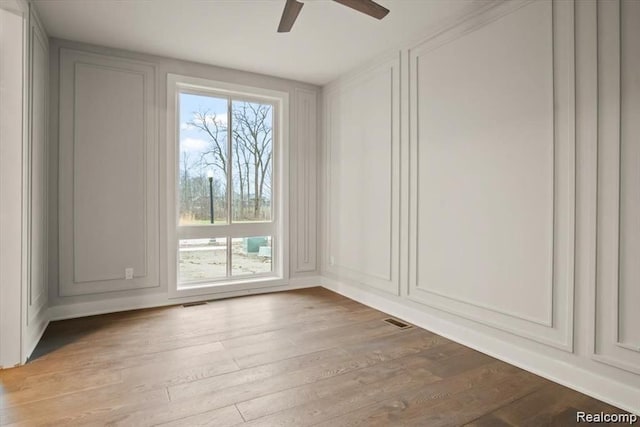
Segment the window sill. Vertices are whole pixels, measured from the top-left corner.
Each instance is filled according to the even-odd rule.
[[[241,278],[227,280],[188,284],[178,286],[176,291],[171,293],[170,298],[180,298],[188,296],[215,294],[243,291],[251,292],[249,291],[270,287],[287,285],[287,282],[281,276],[271,275],[266,276]]]

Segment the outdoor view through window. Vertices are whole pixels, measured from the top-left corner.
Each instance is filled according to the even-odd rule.
[[[258,275],[272,272],[272,228],[267,226],[273,222],[274,105],[264,102],[219,96],[183,92],[179,93],[179,158],[178,171],[179,235],[178,280],[180,284],[199,283],[237,276]]]

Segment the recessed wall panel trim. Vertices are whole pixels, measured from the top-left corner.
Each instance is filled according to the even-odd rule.
[[[159,286],[158,261],[158,196],[155,67],[147,63],[67,49],[60,49],[59,210],[60,296],[90,294]],[[125,268],[134,268],[133,279],[125,280]]]
[[[47,245],[48,229],[47,225],[48,217],[48,184],[47,180],[48,166],[48,140],[47,136],[48,116],[48,39],[39,22],[34,11],[30,9],[29,60],[29,97],[28,136],[30,155],[30,220],[29,233],[31,241],[29,247],[30,270],[28,274],[28,308],[27,325],[31,325],[48,302],[48,256]]]
[[[574,3],[542,1],[522,4],[505,4],[409,50],[410,134],[410,241],[408,298],[563,350],[572,351],[573,321],[575,194],[575,134]],[[456,106],[434,100],[457,100]],[[482,63],[487,57],[489,61],[484,73]]]
[[[637,77],[640,66],[640,3],[633,0],[598,1],[598,155],[597,276],[595,298],[595,330],[593,358],[601,362],[635,373],[640,373],[640,313],[637,309],[640,293],[640,265],[638,261],[640,254],[640,142],[640,82]]]
[[[346,77],[326,90],[324,100],[326,180],[329,198],[325,201],[327,232],[324,259],[324,270],[335,277],[341,277],[399,296],[400,173],[400,55],[396,51],[368,68]]]
[[[314,272],[317,268],[317,226],[317,202],[318,194],[317,187],[318,183],[317,176],[317,92],[305,89],[295,88],[295,142],[292,146],[292,175],[298,178],[291,183],[291,190],[294,209],[292,216],[292,249],[291,253],[295,258],[295,263],[292,263],[293,273]]]

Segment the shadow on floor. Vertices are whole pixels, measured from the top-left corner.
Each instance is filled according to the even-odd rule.
[[[152,308],[126,311],[115,313],[97,315],[51,322],[45,331],[40,341],[27,361],[27,363],[34,361],[64,347],[81,340],[88,335],[95,334],[106,329],[113,327],[116,323],[121,322],[125,324],[129,321],[138,318],[142,318],[160,313],[167,310],[171,310],[171,306],[166,307]]]
[[[88,328],[83,331],[78,331],[66,333],[59,333],[56,329],[56,324],[52,322],[47,328],[40,341],[27,361],[28,364],[33,361],[70,344],[79,340],[83,337],[93,332],[93,330]]]

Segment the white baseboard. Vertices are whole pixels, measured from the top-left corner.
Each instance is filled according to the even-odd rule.
[[[279,286],[268,287],[227,292],[221,292],[177,298],[169,298],[168,293],[163,293],[107,299],[78,303],[53,306],[49,308],[49,319],[53,321],[132,310],[181,304],[191,302],[221,299],[246,295],[267,293],[321,286],[321,276],[310,276],[306,277],[289,279],[288,284]]]
[[[366,305],[396,317],[508,363],[565,386],[635,414],[640,414],[640,390],[617,381],[544,354],[532,351],[464,326],[443,319],[405,304],[399,299],[391,299],[352,285],[347,284],[322,276],[323,287]]]

